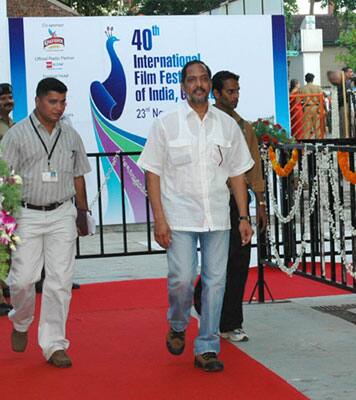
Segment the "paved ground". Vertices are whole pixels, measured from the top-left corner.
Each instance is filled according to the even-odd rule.
[[[351,295],[296,299],[288,301],[263,304],[246,304],[245,309],[245,327],[250,336],[250,341],[238,344],[241,349],[285,379],[312,400],[345,400],[356,399],[356,325],[343,319],[311,308],[317,306],[336,306],[354,303],[355,307],[350,306],[350,313],[356,312],[356,295]],[[167,271],[165,255],[150,255],[110,258],[77,260],[75,280],[82,283],[165,277]],[[145,237],[142,232],[130,233],[129,247],[133,249],[145,249]],[[81,243],[82,253],[94,253],[98,245],[97,237],[83,239]],[[112,233],[107,243],[108,249],[119,251],[123,247],[117,234]]]

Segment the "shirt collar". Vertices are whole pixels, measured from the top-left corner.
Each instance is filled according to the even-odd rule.
[[[45,128],[41,122],[40,122],[35,113],[35,109],[31,114],[30,116],[33,122],[36,127],[43,127],[45,130]],[[58,129],[62,128],[61,122],[59,121],[58,121],[55,126],[54,130],[57,131],[58,131]]]
[[[186,100],[183,104],[182,102],[182,110],[183,114],[186,118],[190,115],[198,115],[195,110],[191,107],[187,101]],[[211,104],[212,103],[208,102],[208,108],[207,113],[206,113],[204,118],[215,118],[216,116],[214,108]]]

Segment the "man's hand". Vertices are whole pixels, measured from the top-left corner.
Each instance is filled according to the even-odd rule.
[[[247,245],[251,240],[252,236],[254,232],[250,224],[247,220],[241,220],[239,224],[239,229],[241,237],[241,241],[242,245],[243,246]]]
[[[166,249],[170,246],[171,240],[171,230],[169,226],[165,220],[159,222],[155,222],[154,229],[154,236],[157,243],[162,247]]]
[[[257,209],[257,223],[260,229],[260,231],[261,233],[265,231],[267,224],[267,218],[266,207],[263,205],[259,205]]]

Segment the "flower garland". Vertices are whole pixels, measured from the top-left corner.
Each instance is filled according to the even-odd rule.
[[[350,170],[349,159],[349,153],[347,152],[338,151],[337,154],[338,163],[343,175],[346,180],[354,185],[356,184],[356,172],[354,172]]]
[[[267,178],[272,176],[272,162],[267,159],[265,152],[262,152],[262,158],[264,162],[266,182],[268,191],[270,195],[272,208],[279,221],[285,224],[291,221],[295,217],[297,209],[298,209],[303,187],[307,181],[308,176],[307,169],[307,158],[310,152],[306,150],[303,153],[301,164],[302,164],[302,168],[299,174],[297,188],[293,196],[293,206],[287,216],[283,216],[279,210],[277,200],[273,195],[273,187],[271,181]],[[314,184],[310,199],[314,203],[316,199],[315,186]]]
[[[336,230],[336,224],[335,219],[341,220],[346,224],[346,219],[344,213],[344,206],[341,202],[339,195],[337,184],[337,173],[332,155],[328,154],[329,158],[328,159],[329,166],[328,173],[334,197],[333,208],[335,215],[336,219],[330,211],[330,207],[328,203],[328,198],[323,200],[327,202],[328,212],[328,217],[332,234],[337,248],[339,248],[338,253],[341,257],[344,266],[347,272],[356,280],[356,272],[354,268],[353,264],[348,262],[346,257],[345,240],[346,235],[344,230],[342,238],[338,238]],[[351,232],[352,236],[356,236],[356,230],[351,224]],[[329,149],[326,149],[327,154]]]
[[[21,189],[22,179],[9,170],[6,163],[3,159],[0,159],[0,280],[4,280],[7,276],[9,268],[10,251],[16,250],[16,246],[20,240],[15,232],[17,227],[16,220],[14,216],[20,207]]]
[[[313,213],[318,193],[319,193],[321,210],[325,209],[327,213],[329,226],[335,243],[336,254],[339,254],[347,272],[356,280],[356,272],[352,263],[347,262],[345,244],[346,234],[344,230],[342,239],[337,236],[336,225],[336,219],[344,221],[346,224],[350,220],[345,218],[344,211],[345,206],[341,202],[338,191],[337,180],[337,170],[334,164],[333,154],[329,153],[329,148],[324,148],[320,151],[316,145],[316,173],[314,177],[309,200],[306,205],[306,216],[310,217]],[[272,174],[272,168],[271,163],[267,158],[266,154],[262,154],[265,164],[265,172],[267,187],[271,201],[272,208],[281,223],[289,223],[295,216],[297,206],[299,202],[300,196],[299,190],[307,180],[306,161],[306,150],[303,155],[302,162],[303,168],[298,179],[298,186],[296,192],[293,196],[294,205],[286,218],[279,211],[277,202],[273,194],[273,189],[269,179]],[[307,245],[307,231],[303,233],[300,249],[292,266],[285,266],[283,261],[279,254],[276,244],[272,237],[271,226],[267,226],[267,235],[273,256],[276,260],[278,267],[290,276],[297,270]],[[331,206],[328,196],[321,196],[320,189],[327,186],[328,177],[331,185],[334,198],[332,206],[335,216],[331,211]],[[354,238],[356,235],[356,231],[355,227],[351,226],[351,233]],[[322,265],[323,269],[323,273],[325,276],[325,265]]]
[[[259,119],[251,124],[258,139],[260,143],[268,144],[270,143],[275,144],[280,143],[284,144],[291,143],[295,143],[295,139],[289,136],[285,129],[279,124],[275,124],[271,121],[267,119]]]
[[[304,150],[302,160],[302,169],[299,175],[297,188],[293,196],[293,206],[288,215],[284,217],[279,210],[276,198],[273,195],[273,189],[271,181],[272,173],[272,163],[267,158],[266,153],[262,153],[263,161],[264,159],[265,173],[268,193],[270,194],[272,208],[279,221],[285,224],[291,221],[295,217],[299,204],[304,185],[307,181],[308,176],[307,167],[307,158],[310,153],[308,150]],[[271,228],[270,224],[267,225],[267,235],[271,250],[279,268],[291,277],[298,268],[307,246],[307,232],[305,231],[303,235],[299,252],[294,262],[291,266],[285,266],[284,262],[280,256],[275,242],[272,237]],[[318,190],[318,180],[314,177],[312,191],[309,202],[310,202],[309,207],[307,207],[307,215],[312,214]]]
[[[272,146],[269,146],[268,152],[272,165],[274,171],[275,171],[278,176],[282,177],[286,177],[290,175],[294,168],[298,160],[298,150],[293,148],[291,157],[286,164],[285,167],[281,167],[281,166],[276,159],[276,155],[274,151]]]

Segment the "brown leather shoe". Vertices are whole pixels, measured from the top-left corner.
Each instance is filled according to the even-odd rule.
[[[169,352],[174,355],[179,355],[183,353],[185,345],[185,331],[177,332],[170,328],[169,332],[167,333],[166,340],[166,344]]]
[[[68,368],[72,366],[72,362],[70,358],[68,357],[67,353],[63,350],[56,350],[51,356],[48,361],[48,363],[52,364],[57,367],[60,368]]]
[[[27,346],[28,340],[28,336],[27,332],[20,332],[13,329],[11,336],[11,338],[12,350],[16,352],[24,352]]]
[[[223,370],[224,368],[223,362],[218,359],[216,353],[212,352],[208,352],[195,356],[195,360],[194,363],[195,367],[200,368],[207,372],[218,372]]]

